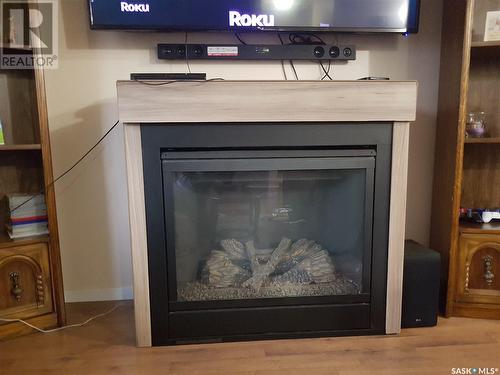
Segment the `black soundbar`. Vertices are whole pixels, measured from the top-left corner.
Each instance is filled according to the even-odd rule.
[[[253,45],[231,44],[158,44],[158,58],[170,60],[181,59],[187,59],[192,60],[196,59],[215,60],[356,60],[356,50],[354,45],[330,45],[298,44],[276,45]]]

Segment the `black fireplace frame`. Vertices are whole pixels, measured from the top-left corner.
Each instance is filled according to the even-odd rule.
[[[329,335],[380,334],[385,333],[387,265],[392,137],[392,123],[250,123],[170,124],[141,124],[147,233],[152,339],[153,345],[163,345],[175,343],[270,338],[325,336]],[[164,200],[162,154],[194,156],[199,154],[200,159],[219,153],[225,155],[232,153],[241,157],[258,153],[270,155],[281,154],[285,151],[297,154],[318,153],[345,155],[354,150],[376,155],[372,232],[371,287],[368,303],[365,296],[306,297],[279,299],[261,299],[258,304],[250,301],[246,307],[241,307],[242,301],[218,301],[214,303],[171,303],[168,297],[168,274],[167,249],[173,235],[166,230],[167,215]]]

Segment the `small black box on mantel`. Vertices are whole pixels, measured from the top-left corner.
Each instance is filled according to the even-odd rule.
[[[404,262],[403,287],[402,316],[401,327],[403,328],[426,327],[435,326],[437,322],[439,299],[440,277],[440,254],[412,240],[405,241]]]

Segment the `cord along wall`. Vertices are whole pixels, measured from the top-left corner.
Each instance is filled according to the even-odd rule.
[[[55,176],[59,176],[86,152],[117,120],[116,93],[116,81],[129,78],[130,72],[187,72],[186,61],[159,61],[156,56],[157,43],[185,43],[186,35],[182,33],[172,34],[101,31],[89,31],[85,1],[69,0],[60,3],[59,28],[59,69],[46,72],[48,108]],[[67,301],[81,301],[132,298],[132,281],[122,128],[119,126],[81,163],[56,184],[56,192],[65,289]],[[407,236],[424,243],[428,242],[432,180],[440,47],[441,1],[423,0],[420,33],[407,38],[397,35],[322,35],[326,43],[352,44],[357,46],[357,60],[332,64],[330,74],[333,79],[355,79],[366,76],[389,76],[394,79],[415,79],[419,81],[419,100],[417,120],[411,131],[409,184],[407,226]],[[242,79],[284,79],[282,62],[254,62],[244,61],[224,62],[188,61],[192,72],[207,72],[207,78]],[[189,33],[187,43],[233,43],[237,40],[230,34],[207,33]],[[294,63],[299,79],[321,79],[325,74],[317,63],[303,61]],[[276,34],[243,34],[239,35],[246,43],[280,43]],[[283,66],[289,80],[295,78],[289,62],[285,61]]]

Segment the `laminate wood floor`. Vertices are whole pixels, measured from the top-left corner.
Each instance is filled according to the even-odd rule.
[[[400,336],[377,336],[265,341],[178,346],[172,347],[138,348],[134,346],[133,308],[131,302],[120,302],[121,306],[109,315],[98,319],[86,326],[47,334],[38,333],[0,343],[0,374],[31,375],[58,374],[71,375],[120,374],[230,375],[286,375],[305,374],[310,375],[419,374],[451,374],[453,368],[500,368],[500,321],[458,318],[440,319],[438,327],[403,330]],[[68,304],[69,323],[82,321],[94,314],[100,313],[114,306],[112,302]]]

